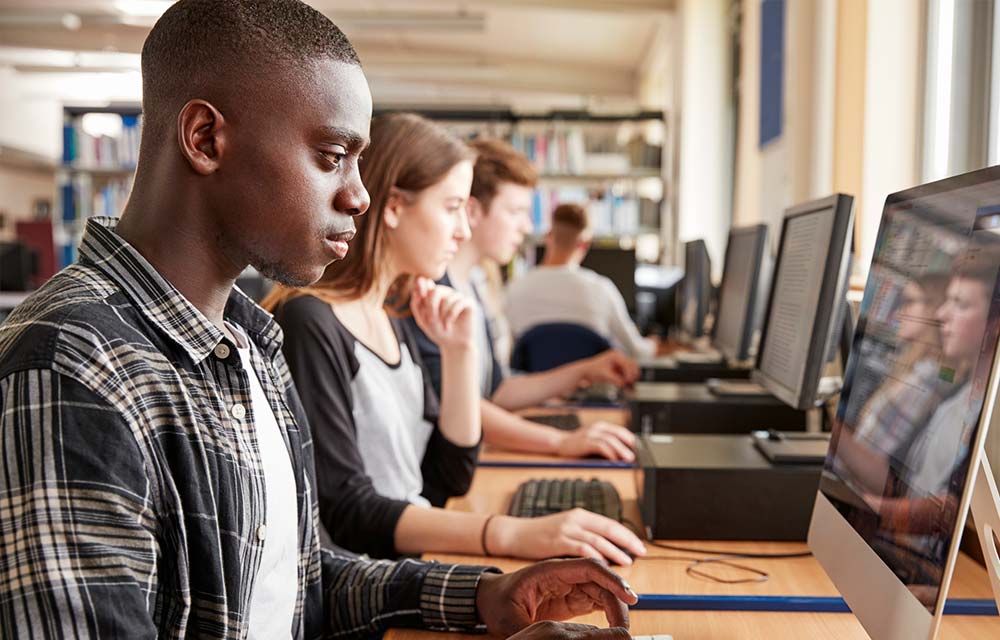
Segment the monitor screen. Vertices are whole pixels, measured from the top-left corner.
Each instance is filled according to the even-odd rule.
[[[704,240],[699,239],[685,243],[685,261],[684,276],[681,286],[678,315],[681,329],[688,339],[702,337],[706,331],[706,318],[708,314],[711,295],[711,262]]]
[[[581,266],[592,270],[611,279],[619,290],[623,297],[630,313],[634,314],[636,309],[636,284],[635,277],[637,265],[636,253],[634,248],[627,249],[618,247],[594,246],[590,248],[582,261]]]
[[[718,310],[714,327],[714,345],[726,357],[732,360],[743,360],[748,358],[757,318],[755,313],[759,294],[758,288],[766,244],[767,225],[756,225],[751,227],[735,228],[730,231],[726,252],[723,275],[720,288]]]
[[[838,296],[843,296],[843,284],[847,278],[853,197],[838,195],[791,208],[786,212],[757,362],[755,375],[771,392],[791,406],[804,409],[812,405],[829,344],[836,331]]]
[[[884,209],[832,437],[819,491],[923,608],[933,613],[938,604],[955,535],[961,524],[959,509],[997,345],[1000,310],[997,283],[1000,266],[1000,181],[988,170],[929,185],[890,196]]]

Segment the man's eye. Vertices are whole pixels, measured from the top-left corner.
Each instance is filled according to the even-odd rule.
[[[323,158],[330,166],[334,168],[339,167],[342,160],[347,154],[327,151],[321,151],[320,154]]]

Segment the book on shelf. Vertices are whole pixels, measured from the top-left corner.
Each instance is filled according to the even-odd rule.
[[[552,211],[561,203],[580,203],[587,211],[592,231],[595,236],[625,235],[636,235],[646,228],[656,228],[659,217],[659,203],[633,195],[620,194],[611,189],[590,189],[580,186],[565,186],[552,188],[540,187],[536,188],[533,199],[532,220],[536,233],[546,233],[551,226]]]
[[[63,133],[63,165],[88,169],[130,170],[135,168],[138,157],[141,126],[141,116],[121,113],[121,131],[116,135],[93,135],[84,130],[82,124],[82,116],[73,117],[64,124]]]

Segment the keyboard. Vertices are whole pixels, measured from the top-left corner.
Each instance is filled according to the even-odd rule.
[[[591,403],[608,404],[614,404],[620,402],[622,394],[621,389],[610,383],[595,383],[587,387],[580,388],[570,395],[569,401],[585,404]]]
[[[581,426],[581,422],[579,418],[576,414],[554,414],[550,415],[527,415],[523,416],[526,420],[542,424],[566,431],[572,431],[577,429]]]
[[[654,635],[632,636],[633,640],[671,640],[673,639],[672,635],[658,634]]]
[[[621,521],[621,499],[616,489],[610,483],[596,479],[563,479],[552,478],[528,480],[519,486],[511,502],[508,514],[519,517],[537,517],[557,513],[578,507],[606,516],[617,521]]]

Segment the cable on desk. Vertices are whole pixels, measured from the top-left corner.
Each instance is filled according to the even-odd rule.
[[[764,582],[771,576],[765,571],[749,566],[733,562],[733,560],[748,559],[788,559],[811,557],[811,552],[777,553],[732,552],[728,553],[715,550],[680,546],[657,542],[642,532],[641,528],[629,519],[623,519],[622,522],[651,546],[668,550],[689,553],[705,554],[706,557],[696,558],[677,556],[656,556],[644,558],[646,560],[686,561],[690,563],[685,569],[686,574],[724,584],[738,584]],[[728,579],[713,575],[700,568],[709,564],[720,565],[753,574],[752,578]]]

